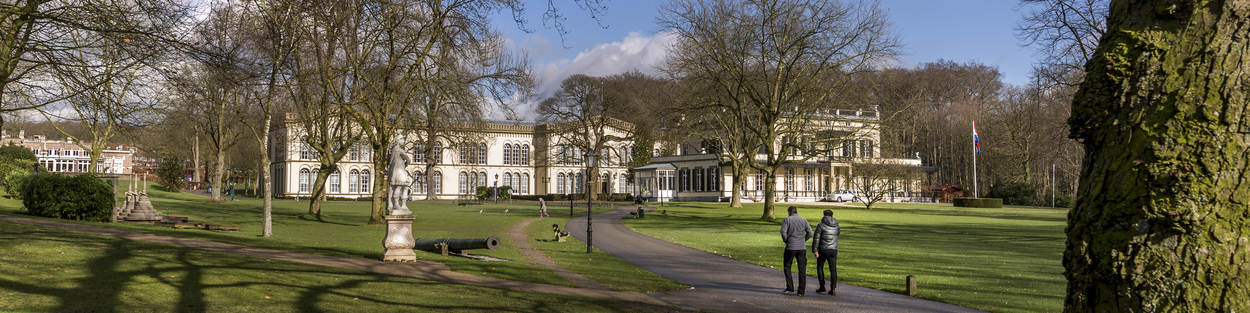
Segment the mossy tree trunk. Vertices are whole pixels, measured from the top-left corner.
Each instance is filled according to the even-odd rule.
[[[1075,98],[1071,120],[1072,136],[1082,142],[1086,152],[1076,206],[1069,214],[1068,240],[1063,262],[1068,283],[1065,312],[1248,312],[1250,306],[1250,207],[1250,110],[1247,106],[1250,72],[1250,1],[1154,1],[1112,1],[1107,32],[1093,58],[1086,66],[1087,76]]]

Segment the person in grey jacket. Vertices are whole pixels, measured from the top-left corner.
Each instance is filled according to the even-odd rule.
[[[817,293],[825,292],[825,278],[823,268],[826,263],[829,265],[830,273],[830,287],[828,290],[828,295],[835,295],[835,291],[837,282],[837,272],[836,268],[838,247],[838,237],[840,234],[840,228],[838,220],[834,218],[832,210],[825,210],[820,224],[816,227],[814,238],[812,245],[812,252],[817,259],[818,285]]]
[[[781,227],[781,232],[782,240],[786,244],[783,258],[784,262],[783,269],[785,274],[786,284],[786,288],[783,293],[788,294],[794,292],[793,281],[791,275],[791,266],[792,260],[797,261],[799,272],[799,283],[797,293],[799,296],[803,296],[805,292],[806,278],[806,267],[807,263],[805,242],[812,237],[813,233],[812,229],[807,220],[797,214],[797,208],[791,205],[788,209],[788,215],[783,221]]]

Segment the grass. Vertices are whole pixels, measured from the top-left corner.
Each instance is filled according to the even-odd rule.
[[[0,311],[39,312],[324,312],[448,311],[455,312],[612,312],[667,311],[671,309],[585,298],[513,291],[440,283],[317,266],[232,255],[12,223],[0,222],[0,309]]]
[[[643,292],[654,292],[681,289],[688,287],[640,268],[630,263],[595,248],[590,255],[585,252],[586,243],[571,236],[567,237],[565,242],[555,242],[551,228],[551,224],[559,224],[563,228],[569,217],[553,217],[530,223],[527,230],[532,246],[551,258],[560,266],[582,275],[589,279],[608,285],[617,290]]]
[[[1061,312],[1065,286],[1061,263],[1067,210],[1031,207],[1011,207],[995,209],[959,208],[941,204],[877,204],[873,209],[821,206],[799,206],[799,213],[813,224],[818,223],[823,210],[833,209],[843,228],[839,243],[839,275],[841,282],[899,293],[905,292],[905,276],[916,275],[919,283],[918,297],[995,312]],[[779,233],[780,218],[775,221],[761,221],[762,204],[744,204],[744,208],[729,208],[725,203],[679,203],[672,206],[659,207],[668,214],[648,214],[646,219],[625,219],[626,225],[635,230],[654,237],[755,264],[780,268],[782,244]],[[810,259],[808,273],[814,275],[815,261]],[[784,206],[778,206],[778,217],[785,216]]]
[[[337,256],[380,258],[385,228],[381,225],[367,225],[370,203],[365,201],[330,201],[323,205],[321,222],[307,214],[307,201],[275,200],[273,208],[274,238],[260,238],[261,200],[241,198],[223,203],[208,203],[207,197],[185,193],[162,192],[153,188],[149,192],[154,207],[165,216],[185,216],[193,221],[242,226],[244,230],[237,232],[214,232],[198,230],[177,230],[158,226],[120,223],[90,223],[95,225],[161,235],[209,240],[251,246]],[[445,263],[454,271],[478,275],[521,281],[568,286],[573,284],[545,268],[520,262],[520,252],[505,233],[515,224],[525,219],[537,216],[537,206],[531,205],[488,204],[460,207],[449,202],[420,202],[408,204],[417,217],[412,227],[416,238],[474,238],[498,236],[502,246],[497,250],[471,250],[471,253],[512,260],[508,262],[485,262],[464,258],[417,251],[417,259]],[[656,284],[653,280],[628,277],[619,281],[622,290],[640,290]],[[24,211],[20,201],[0,198],[0,213],[19,214]],[[578,268],[572,270],[594,272],[602,269],[596,265],[589,268]],[[560,214],[560,206],[552,205],[552,213]],[[584,216],[586,210],[582,206],[578,213]],[[598,207],[597,213],[611,209]],[[503,214],[505,208],[511,211]]]

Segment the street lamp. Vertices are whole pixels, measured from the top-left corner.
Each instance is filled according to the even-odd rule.
[[[586,173],[587,215],[587,222],[586,239],[587,246],[586,253],[592,253],[593,249],[592,248],[592,212],[591,181],[594,174],[591,172],[596,163],[595,154],[593,149],[588,149],[585,153],[585,159],[587,163]]]

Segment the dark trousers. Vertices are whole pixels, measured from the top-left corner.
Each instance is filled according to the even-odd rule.
[[[784,261],[783,270],[785,274],[786,284],[786,290],[795,290],[793,287],[793,279],[791,276],[791,268],[792,260],[797,261],[799,272],[798,278],[799,282],[797,293],[804,293],[806,284],[806,264],[807,266],[806,250],[791,250],[787,249],[784,253]]]
[[[837,281],[837,271],[836,267],[838,250],[835,249],[831,250],[820,250],[817,259],[817,267],[819,287],[818,289],[824,289],[825,287],[824,265],[827,263],[829,267],[830,275],[830,285],[829,290],[832,290],[836,288]]]

